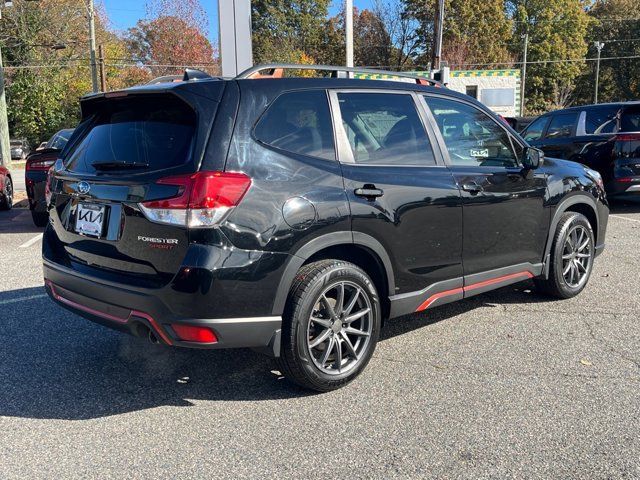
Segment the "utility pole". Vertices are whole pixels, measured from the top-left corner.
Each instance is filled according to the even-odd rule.
[[[90,47],[90,55],[91,71],[92,85],[93,93],[98,92],[98,77],[96,59],[96,49],[95,26],[95,19],[94,0],[87,0],[87,7],[89,23]]]
[[[435,21],[434,30],[434,39],[432,56],[431,69],[434,70],[439,70],[441,61],[442,52],[443,32],[444,19],[445,9],[444,0],[438,0],[438,10]]]
[[[2,52],[0,47],[0,163],[7,167],[11,165],[10,140],[8,122],[7,106],[5,92],[4,69],[2,59]],[[2,6],[6,3],[7,6],[12,6],[8,3],[4,2],[4,0],[0,0],[0,20],[2,17]]]
[[[102,92],[106,92],[107,90],[106,77],[105,66],[104,49],[102,44],[100,44],[98,49],[99,53],[99,65],[100,83]]]
[[[346,47],[346,67],[354,67],[353,36],[353,0],[345,0],[345,25]]]
[[[600,63],[601,51],[605,45],[603,42],[597,41],[593,43],[597,50],[596,72],[595,77],[595,85],[594,100],[594,104],[598,103],[599,76]]]
[[[521,87],[520,110],[520,116],[525,116],[525,98],[526,76],[527,63],[528,43],[528,33],[525,33],[523,37],[524,37],[524,47],[522,69]]]

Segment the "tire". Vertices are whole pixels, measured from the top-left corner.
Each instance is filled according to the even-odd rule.
[[[13,186],[12,181],[10,177],[6,177],[3,189],[1,193],[0,206],[0,210],[10,210],[13,206]]]
[[[592,271],[595,254],[595,243],[593,230],[588,220],[584,215],[574,212],[565,212],[561,217],[554,234],[550,258],[549,275],[548,279],[536,279],[535,282],[538,290],[543,293],[563,299],[571,298],[579,294],[586,286]]]
[[[48,213],[44,212],[36,212],[32,210],[31,212],[33,223],[38,227],[44,227],[47,225],[49,217]]]
[[[322,260],[303,266],[299,271],[290,290],[283,319],[281,352],[277,362],[281,373],[289,380],[305,388],[321,392],[329,391],[342,387],[357,377],[366,366],[374,352],[379,336],[381,317],[380,301],[374,284],[363,270],[348,262],[337,260]]]

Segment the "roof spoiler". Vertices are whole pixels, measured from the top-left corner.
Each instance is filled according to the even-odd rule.
[[[393,77],[404,78],[415,80],[415,84],[428,85],[442,87],[443,85],[439,82],[430,78],[410,73],[389,71],[378,69],[324,65],[275,64],[269,64],[254,66],[240,73],[236,78],[237,79],[283,78],[284,74],[284,70],[300,70],[323,71],[331,72],[331,78],[353,78],[355,74],[376,75],[385,77],[379,79],[388,80],[393,80]]]

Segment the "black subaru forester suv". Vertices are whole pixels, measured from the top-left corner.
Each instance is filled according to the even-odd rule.
[[[587,284],[595,258],[604,246],[608,212],[600,174],[579,164],[543,157],[483,105],[464,95],[397,74],[396,81],[350,79],[352,72],[340,67],[299,67],[329,73],[325,78],[284,78],[281,66],[256,67],[234,79],[195,79],[88,96],[81,101],[82,120],[53,169],[51,181],[50,221],[43,239],[45,289],[58,304],[93,321],[168,345],[205,348],[253,347],[276,356],[284,376],[306,387],[324,392],[344,385],[361,372],[373,354],[383,320],[423,310],[532,278],[541,291],[566,299],[579,293]]]

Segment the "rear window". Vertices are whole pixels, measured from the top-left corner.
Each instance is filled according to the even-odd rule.
[[[96,113],[84,135],[67,155],[67,169],[73,172],[93,174],[97,171],[144,171],[159,170],[184,164],[191,159],[192,143],[196,126],[196,116],[193,110],[176,98],[164,96],[162,97],[144,97],[109,100]]]

